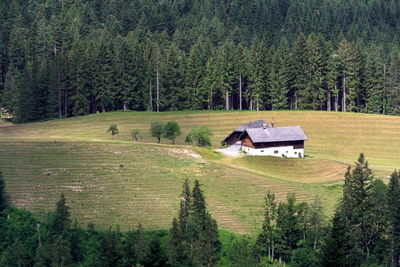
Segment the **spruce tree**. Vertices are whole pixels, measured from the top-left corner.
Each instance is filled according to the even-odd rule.
[[[400,87],[397,85],[400,84],[400,52],[393,52],[390,56],[390,61],[388,66],[385,72],[385,90],[384,94],[385,98],[384,113],[387,114],[393,114],[400,115]]]
[[[179,219],[174,218],[170,232],[169,253],[169,262],[175,266],[216,266],[219,259],[220,243],[218,237],[218,230],[216,222],[207,211],[204,196],[197,179],[191,192],[189,189],[188,179],[183,185],[182,197],[179,214]]]
[[[109,229],[105,234],[102,240],[101,249],[102,247],[102,253],[101,257],[102,265],[105,266],[113,267],[121,265],[122,261],[122,251],[120,242],[118,234],[113,230],[110,227]]]
[[[400,175],[398,171],[394,171],[391,176],[390,179],[387,192],[388,221],[389,223],[389,232],[390,248],[389,261],[391,266],[398,266],[400,261]]]
[[[378,47],[371,47],[368,52],[366,66],[366,89],[367,93],[366,98],[366,106],[365,111],[372,113],[383,113],[384,103],[384,76],[384,69],[384,64],[381,58]]]
[[[165,52],[163,66],[161,70],[162,78],[162,87],[161,94],[164,96],[161,100],[161,110],[177,110],[182,109],[182,105],[184,105],[187,100],[187,95],[184,89],[184,55],[173,42]]]
[[[69,227],[71,222],[70,219],[70,213],[69,208],[66,203],[66,199],[64,193],[62,193],[56,205],[56,208],[55,215],[50,228],[51,228],[54,234],[64,234]]]
[[[347,237],[347,233],[349,229],[343,219],[341,213],[340,209],[337,209],[332,219],[332,225],[329,229],[327,236],[323,244],[321,254],[321,262],[322,266],[332,267],[341,266],[347,266],[345,260],[348,256],[346,252]]]
[[[289,50],[288,45],[286,39],[282,39],[279,46],[272,57],[269,76],[269,102],[272,110],[287,109],[288,107],[288,97],[287,95],[289,91],[289,73],[288,75],[289,67]]]
[[[1,170],[0,173],[0,213],[6,208],[7,204],[5,190],[5,182]]]
[[[293,45],[293,53],[291,61],[290,80],[290,89],[289,93],[290,107],[292,109],[298,109],[300,105],[299,104],[299,95],[305,90],[307,82],[307,78],[306,74],[304,70],[305,66],[307,66],[307,56],[306,37],[302,32],[297,38]]]
[[[248,89],[246,92],[246,97],[248,101],[248,105],[250,110],[259,110],[263,103],[264,96],[269,93],[266,89],[267,77],[267,70],[266,61],[267,63],[266,55],[268,54],[266,48],[266,42],[258,40],[259,39],[254,39],[252,43],[251,50],[250,55],[251,53],[249,64],[249,84]]]

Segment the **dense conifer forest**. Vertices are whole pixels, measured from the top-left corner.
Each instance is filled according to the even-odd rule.
[[[180,0],[120,0],[40,0],[36,1],[4,0],[0,4],[0,88],[2,112],[10,114],[18,122],[67,117],[114,110],[148,110],[152,111],[218,109],[247,109],[251,110],[302,109],[344,111],[392,114],[400,114],[400,51],[399,47],[400,3],[394,0],[308,0],[304,1],[288,0],[206,0],[202,1]]]

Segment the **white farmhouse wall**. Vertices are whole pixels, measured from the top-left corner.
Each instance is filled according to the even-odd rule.
[[[246,154],[254,156],[273,156],[280,157],[295,158],[304,157],[304,149],[294,149],[293,146],[274,147],[268,148],[264,148],[256,149],[245,146],[242,146],[241,150],[245,152]]]

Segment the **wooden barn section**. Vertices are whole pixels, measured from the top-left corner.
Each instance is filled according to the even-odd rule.
[[[234,144],[239,141],[241,141],[242,136],[245,130],[249,128],[272,128],[270,125],[263,120],[256,120],[258,121],[249,122],[241,125],[225,138],[221,143],[223,145],[230,145]]]

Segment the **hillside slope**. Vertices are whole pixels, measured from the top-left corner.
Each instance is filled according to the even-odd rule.
[[[345,168],[355,160],[360,152],[364,152],[379,176],[386,176],[395,168],[400,166],[400,160],[397,156],[400,148],[400,117],[344,113],[323,112],[284,111],[280,112],[172,112],[162,113],[132,112],[114,112],[67,119],[4,127],[0,127],[0,167],[4,172],[7,184],[7,191],[13,204],[32,210],[39,215],[53,208],[56,200],[61,192],[66,192],[73,216],[83,223],[94,222],[102,228],[118,224],[124,229],[132,228],[139,222],[150,228],[167,228],[179,205],[179,196],[183,179],[200,179],[211,210],[222,228],[241,233],[251,233],[259,229],[262,216],[263,196],[269,191],[276,193],[281,200],[289,192],[296,192],[299,199],[309,201],[317,194],[325,203],[327,213],[331,212],[340,193],[340,188],[334,185],[342,179]],[[272,117],[278,126],[300,125],[310,140],[306,142],[306,159],[251,158],[247,157],[236,159],[222,158],[207,150],[183,146],[184,135],[195,125],[208,125],[214,133],[212,141],[215,146],[233,129],[242,123],[257,119],[272,120]],[[181,125],[183,134],[179,139],[176,147],[163,140],[161,145],[154,144],[148,132],[150,122],[155,120],[175,120]],[[114,142],[105,131],[111,123],[117,123],[120,133]],[[129,133],[132,128],[141,128],[140,143],[131,142]]]

